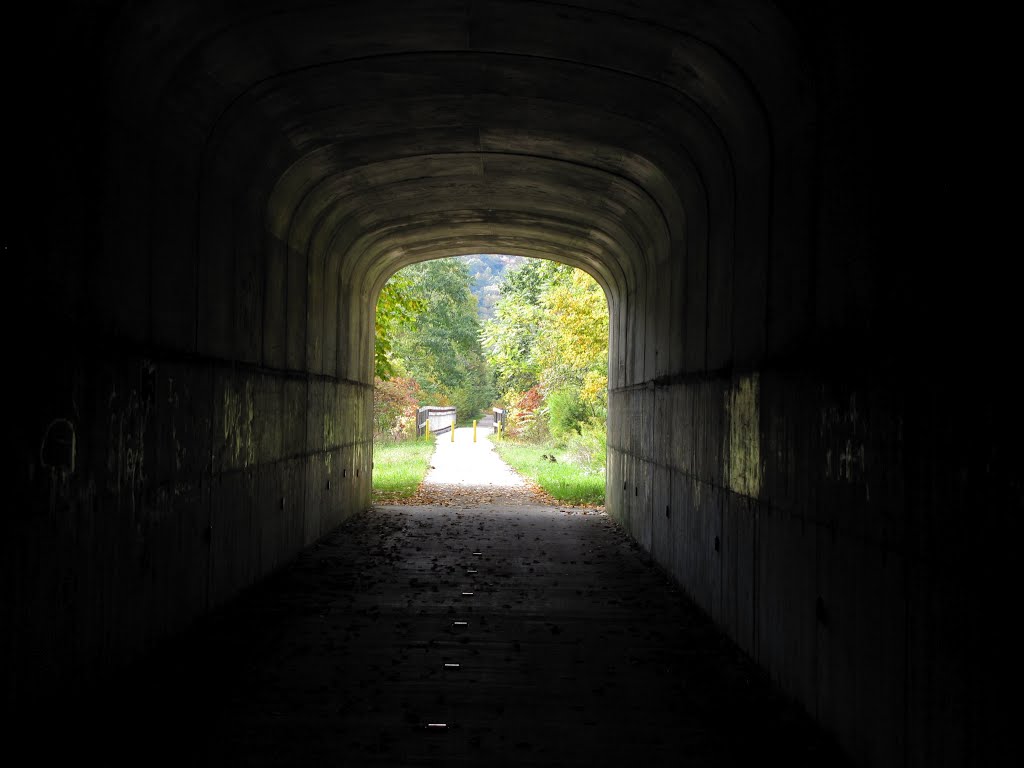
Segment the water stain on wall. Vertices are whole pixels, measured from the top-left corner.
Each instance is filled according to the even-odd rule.
[[[144,361],[140,367],[140,385],[123,391],[114,384],[107,399],[108,420],[107,459],[107,488],[121,501],[127,501],[134,518],[141,511],[142,497],[146,480],[146,464],[145,449],[148,431],[153,409],[152,392],[143,385],[153,377],[154,369],[150,363]]]
[[[241,391],[237,391],[231,383],[227,384],[224,391],[222,418],[225,458],[227,467],[236,468],[245,468],[255,463],[255,446],[253,437],[254,405],[251,381],[246,381]]]
[[[330,473],[332,466],[333,453],[332,449],[337,443],[337,426],[332,413],[325,413],[323,417],[323,431],[322,435],[323,439],[324,461],[326,469]]]
[[[820,434],[825,447],[825,462],[824,475],[826,479],[852,483],[866,482],[866,452],[865,447],[866,425],[858,409],[856,393],[851,393],[846,407],[831,405],[822,408]]]

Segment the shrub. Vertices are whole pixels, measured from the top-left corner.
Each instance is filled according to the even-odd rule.
[[[550,394],[547,399],[547,403],[549,410],[549,421],[551,434],[558,440],[564,441],[574,435],[581,435],[582,427],[588,416],[588,409],[576,389],[564,388]]]
[[[547,412],[544,406],[543,395],[538,385],[520,394],[512,393],[505,401],[510,402],[506,426],[506,433],[508,437],[534,442],[538,442],[546,438],[548,432],[546,418]]]
[[[396,378],[384,381],[378,378],[375,381],[374,396],[374,440],[398,440],[415,437],[417,411],[421,395],[420,388],[416,381],[410,378]]]
[[[570,438],[567,443],[565,450],[576,464],[592,473],[604,472],[606,461],[606,427],[603,421],[592,419],[582,425],[580,434]]]

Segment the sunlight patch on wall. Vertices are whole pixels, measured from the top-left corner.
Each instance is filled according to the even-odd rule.
[[[741,377],[736,385],[727,395],[725,404],[729,427],[728,456],[727,467],[728,487],[734,492],[754,498],[759,496],[762,483],[762,470],[760,452],[759,382],[758,374]]]

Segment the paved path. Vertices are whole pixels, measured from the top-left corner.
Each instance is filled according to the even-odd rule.
[[[472,426],[455,429],[454,438],[448,433],[437,436],[435,450],[432,459],[432,468],[428,471],[424,482],[429,485],[456,485],[480,487],[494,486],[503,490],[521,491],[527,487],[522,478],[498,456],[488,435],[490,430],[477,429],[477,437],[474,443]]]
[[[416,504],[435,504],[449,506],[462,506],[498,503],[512,506],[553,503],[539,490],[529,484],[498,456],[488,436],[491,432],[477,426],[477,438],[474,443],[472,427],[456,428],[453,441],[449,432],[437,435],[435,439],[436,447],[431,459],[431,466],[415,500]]]
[[[48,706],[39,734],[26,730],[34,763],[169,766],[554,766],[558,768],[783,765],[789,768],[842,765],[820,733],[780,695],[649,561],[607,516],[534,506],[483,505],[470,508],[389,506],[359,514],[282,571],[166,649],[130,670],[123,684]]]
[[[45,765],[97,762],[106,766],[500,766],[549,766],[557,768],[784,765],[788,768],[843,766],[828,740],[742,656],[601,510],[549,505],[498,457],[483,432],[459,428],[454,440],[439,434],[432,467],[419,495],[421,506],[380,506],[356,516],[290,566],[158,653],[131,668],[122,682],[48,707],[37,733],[24,728],[35,761]]]

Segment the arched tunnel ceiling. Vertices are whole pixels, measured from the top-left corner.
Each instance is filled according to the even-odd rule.
[[[284,252],[303,254],[315,279],[336,284],[349,296],[372,297],[397,268],[427,258],[484,250],[551,258],[580,266],[598,278],[613,304],[639,290],[669,260],[768,249],[775,157],[801,138],[776,131],[774,125],[799,126],[800,72],[785,18],[764,3],[565,3],[464,0],[460,2],[228,3],[215,8],[158,2],[122,21],[114,102],[125,136],[154,131],[163,139],[138,144],[160,195],[175,184],[200,200],[190,225],[173,213],[155,223],[157,249],[190,239],[200,264],[215,261],[227,242],[236,250],[262,231]]]

